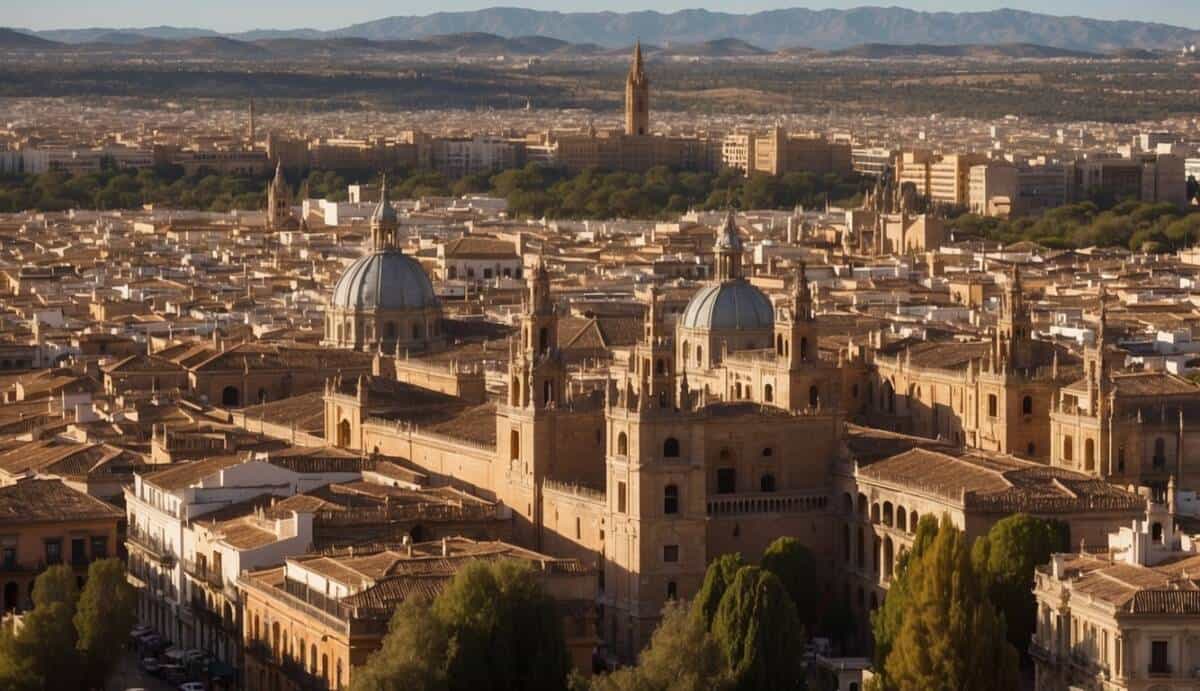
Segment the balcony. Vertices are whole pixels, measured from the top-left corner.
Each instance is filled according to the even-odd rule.
[[[714,517],[757,514],[797,514],[824,510],[827,503],[827,496],[823,493],[804,492],[800,493],[772,492],[761,492],[757,493],[711,495],[707,501],[707,515]]]
[[[176,556],[169,546],[161,539],[136,530],[130,530],[126,536],[126,546],[132,546],[148,554],[164,566],[169,566],[175,564]]]
[[[218,591],[224,592],[226,588],[226,584],[222,573],[203,563],[191,560],[184,559],[182,562],[183,569],[185,574],[200,583],[210,586]]]
[[[286,657],[280,658],[276,656],[267,643],[261,640],[254,640],[247,644],[245,651],[247,656],[254,659],[259,665],[272,667],[281,671],[287,678],[295,683],[297,688],[316,691],[328,691],[330,687],[326,679],[307,670],[299,661]]]

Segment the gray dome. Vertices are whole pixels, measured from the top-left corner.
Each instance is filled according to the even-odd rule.
[[[695,294],[688,304],[683,314],[681,324],[685,328],[714,330],[719,329],[758,330],[771,329],[774,325],[772,303],[758,288],[743,280],[733,280],[707,286]]]
[[[331,305],[341,308],[363,310],[421,309],[438,305],[431,282],[423,269],[417,261],[397,250],[390,249],[373,252],[357,260],[346,269],[336,284]]]

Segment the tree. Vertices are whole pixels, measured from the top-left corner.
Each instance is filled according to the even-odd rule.
[[[352,683],[352,691],[444,691],[447,687],[445,662],[448,640],[446,627],[433,615],[429,601],[414,598],[403,603],[394,613],[389,624],[389,631],[382,642],[381,648],[369,657],[366,664],[355,671]]]
[[[656,629],[647,648],[643,651],[636,666],[623,668],[611,674],[596,676],[591,682],[590,691],[720,691],[728,687],[728,670],[723,652],[705,628],[700,618],[691,615],[685,606],[673,601],[666,604],[660,623]]]
[[[740,690],[772,689],[783,690],[800,688],[803,683],[803,666],[798,652],[803,642],[803,630],[790,597],[780,580],[770,572],[756,566],[745,566],[738,571],[722,598],[712,625],[712,635],[725,654],[733,688]]]
[[[120,658],[125,640],[136,619],[136,592],[126,579],[124,565],[119,559],[111,558],[93,562],[89,567],[87,580],[78,601],[73,619],[78,638],[77,645],[81,658],[84,679],[93,681],[107,679]]]
[[[908,581],[907,604],[898,633],[886,658],[883,688],[901,691],[915,691],[934,688],[1000,691],[1018,687],[1018,654],[1006,639],[1005,621],[988,600],[982,578],[974,571],[964,535],[944,517],[936,537],[908,566],[903,578]]]
[[[816,578],[817,562],[812,552],[795,538],[784,536],[773,541],[764,552],[761,562],[761,567],[775,575],[783,585],[794,605],[801,622],[810,633],[820,620],[819,604],[820,588]]]
[[[36,578],[33,596],[34,608],[25,615],[19,632],[14,635],[7,634],[0,647],[4,660],[0,665],[5,677],[12,671],[14,686],[4,688],[23,689],[67,689],[78,688],[81,680],[79,660],[76,648],[77,635],[72,619],[75,612],[78,593],[73,572],[66,565],[56,565],[49,568]],[[120,638],[122,642],[128,634],[128,627]]]
[[[984,579],[990,601],[1005,617],[1008,627],[1008,640],[1018,650],[1026,650],[1036,625],[1036,602],[1032,591],[1035,567],[1049,562],[1051,554],[1068,550],[1065,525],[1022,514],[1014,514],[996,523],[987,534],[977,539],[972,549],[973,567]]]
[[[745,564],[739,552],[722,555],[710,563],[703,582],[692,605],[693,613],[703,621],[706,630],[711,629],[712,623],[722,598],[728,586],[733,580],[737,573]]]
[[[910,564],[921,558],[927,548],[935,539],[939,531],[938,521],[932,514],[925,514],[917,523],[912,550],[904,553],[898,561],[888,593],[881,606],[871,614],[871,624],[874,642],[874,668],[880,680],[880,688],[888,688],[886,663],[912,602],[911,581],[907,576]]]
[[[412,621],[394,620],[379,654],[373,655],[361,671],[356,672],[355,688],[367,690],[414,689],[482,690],[493,689],[564,689],[570,662],[557,608],[529,566],[515,561],[475,562],[464,567],[426,609],[417,603],[402,609]]]

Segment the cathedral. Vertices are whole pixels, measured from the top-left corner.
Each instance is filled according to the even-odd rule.
[[[653,288],[639,340],[616,354],[605,386],[590,391],[574,384],[557,340],[560,310],[543,264],[530,273],[517,328],[510,345],[504,396],[496,402],[469,401],[396,382],[386,363],[354,381],[332,380],[325,389],[326,437],[349,449],[405,458],[430,477],[503,504],[511,513],[516,542],[554,555],[580,557],[601,573],[602,635],[618,657],[632,660],[649,639],[666,601],[695,595],[711,558],[732,551],[756,556],[779,535],[797,536],[820,557],[833,555],[834,522],[826,507],[830,478],[843,453],[844,414],[839,404],[854,366],[818,357],[819,324],[802,267],[790,295],[775,304],[742,275],[743,245],[731,213],[717,235],[718,275],[694,295],[672,333],[665,323]],[[339,296],[331,323],[333,330],[348,310]],[[352,265],[334,292],[343,295],[343,281],[359,279]],[[831,588],[832,572],[820,576]]]

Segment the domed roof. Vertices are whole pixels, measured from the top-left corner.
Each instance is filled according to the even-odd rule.
[[[685,328],[700,329],[761,330],[774,328],[773,307],[767,296],[754,286],[743,280],[732,280],[706,286],[694,295],[685,309],[680,324]]]
[[[396,309],[424,309],[438,304],[430,279],[417,261],[397,250],[388,249],[373,252],[357,260],[347,268],[335,285],[332,302],[333,306],[357,310]]]

